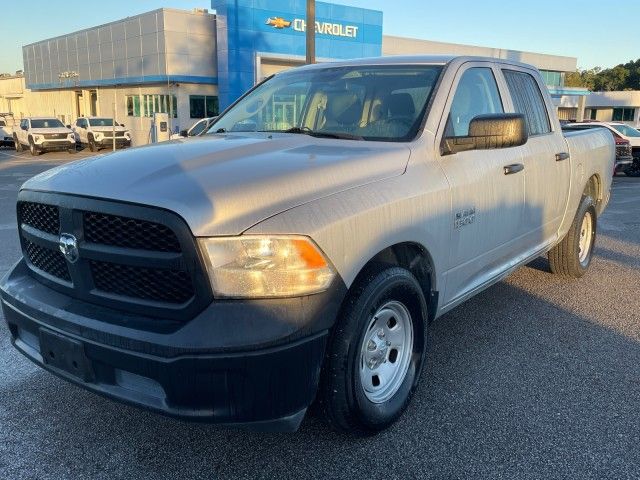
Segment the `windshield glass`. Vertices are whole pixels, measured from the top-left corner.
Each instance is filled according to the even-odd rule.
[[[55,128],[64,127],[61,121],[57,119],[31,119],[31,128]]]
[[[99,127],[106,126],[113,126],[113,120],[109,118],[91,118],[93,119],[89,119],[89,122],[90,126],[95,126]]]
[[[384,66],[365,66],[329,67],[315,70],[293,71],[278,75],[256,88],[215,122],[209,132],[253,132],[258,131],[304,133],[312,135],[387,141],[406,141],[415,137],[424,116],[428,102],[442,67],[430,65],[390,65]]]
[[[615,125],[611,125],[612,127],[625,136],[630,137],[640,137],[640,132],[637,130],[633,128],[626,125],[621,124],[617,124]]]

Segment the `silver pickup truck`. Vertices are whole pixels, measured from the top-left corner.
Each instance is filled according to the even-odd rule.
[[[428,323],[537,257],[548,253],[551,272],[567,277],[581,277],[590,267],[598,219],[609,199],[615,152],[612,136],[603,130],[579,131],[564,136],[539,73],[529,65],[487,58],[426,56],[381,58],[307,66],[281,73],[256,86],[221,115],[206,136],[128,150],[68,164],[30,179],[19,191],[17,213],[23,257],[1,283],[2,308],[16,348],[39,366],[97,393],[176,417],[267,430],[296,430],[314,399],[332,427],[358,435],[372,434],[389,426],[402,414],[417,386],[427,356]]]

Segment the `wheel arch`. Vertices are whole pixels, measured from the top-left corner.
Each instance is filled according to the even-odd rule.
[[[356,276],[352,286],[359,282],[361,278],[371,272],[371,270],[380,270],[387,267],[395,266],[404,268],[411,272],[417,279],[422,289],[427,304],[429,320],[433,320],[437,311],[439,294],[435,287],[437,286],[436,279],[436,272],[433,258],[428,249],[419,243],[411,241],[405,241],[388,246],[377,253],[365,263]]]
[[[602,211],[603,199],[604,199],[602,181],[597,173],[592,175],[587,181],[585,187],[583,191],[583,195],[587,195],[592,197],[595,202],[596,206],[596,211],[599,216]]]

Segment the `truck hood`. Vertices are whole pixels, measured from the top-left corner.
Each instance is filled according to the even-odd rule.
[[[24,189],[54,192],[110,199],[160,207],[174,211],[184,218],[195,236],[236,235],[265,219],[288,209],[347,189],[399,175],[404,172],[410,155],[408,146],[395,143],[324,139],[292,134],[253,134],[209,135],[120,151],[75,162],[48,171],[34,177],[23,185]]]

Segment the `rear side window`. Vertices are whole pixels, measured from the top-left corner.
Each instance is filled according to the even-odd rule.
[[[531,136],[549,133],[551,129],[548,114],[542,94],[534,77],[527,73],[510,70],[503,70],[507,85],[513,101],[516,113],[524,114],[529,136]]]

